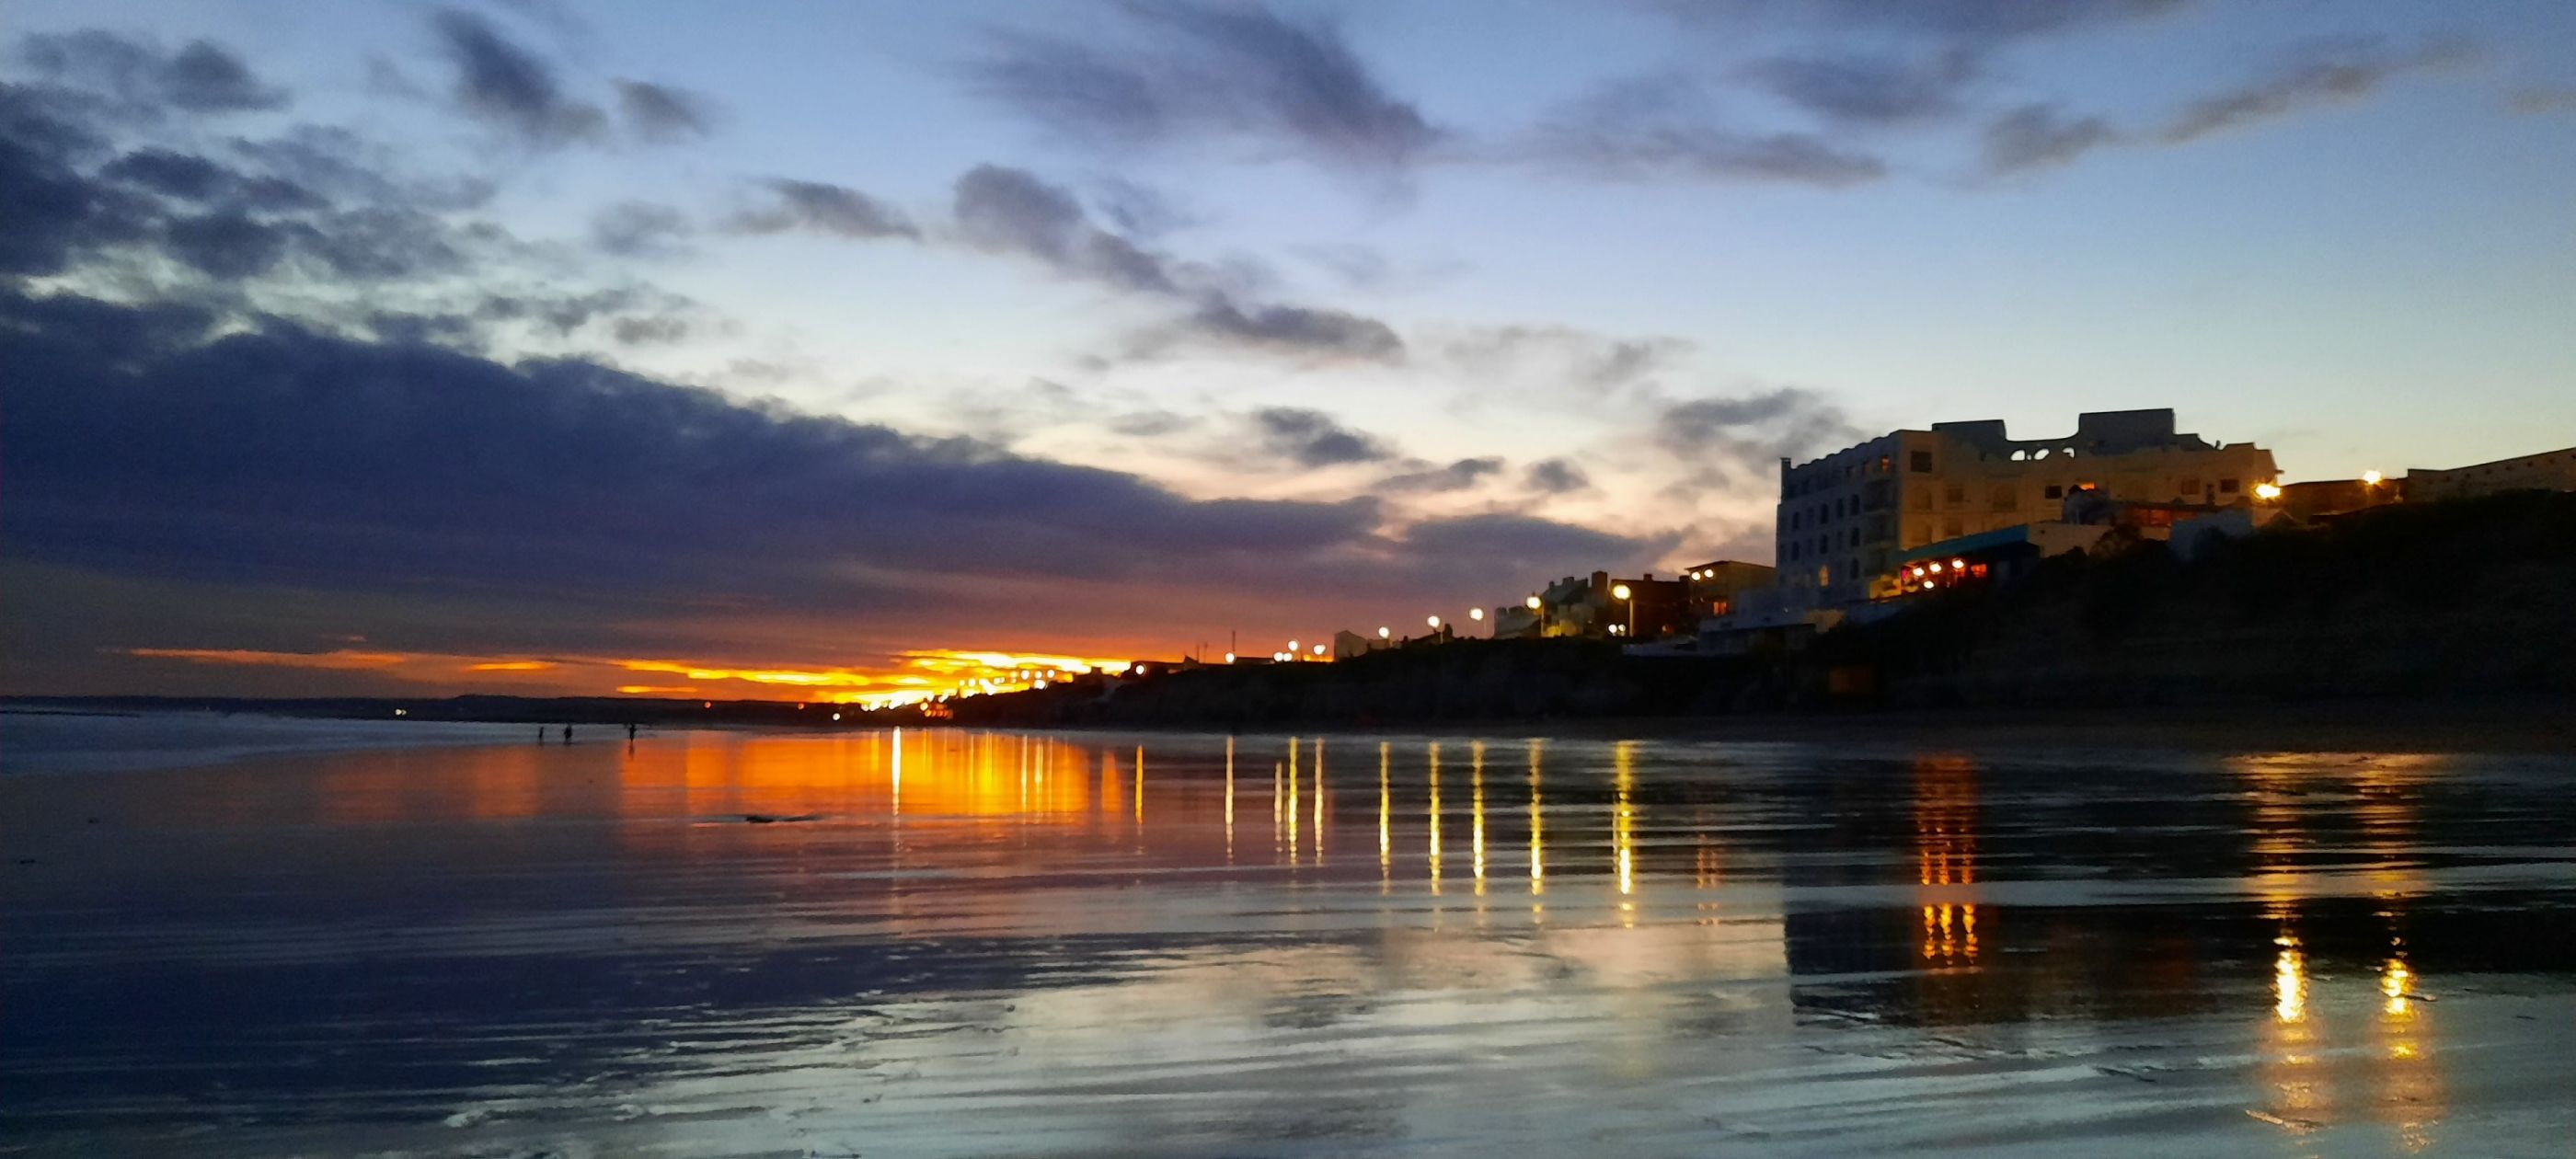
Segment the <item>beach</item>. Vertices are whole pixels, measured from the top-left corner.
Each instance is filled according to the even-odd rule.
[[[2565,758],[2540,751],[2378,751],[2308,745],[1981,743],[1974,735],[1584,736],[934,732],[579,732],[569,746],[519,728],[420,724],[412,737],[339,723],[100,717],[27,731],[14,715],[1,768],[0,1153],[32,1155],[1043,1155],[1940,1154],[2559,1155],[2576,1120],[2564,1040],[2576,1026],[2576,819]]]

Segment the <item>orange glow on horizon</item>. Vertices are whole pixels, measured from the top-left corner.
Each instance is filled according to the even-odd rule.
[[[1096,672],[1123,672],[1129,660],[983,650],[917,649],[898,652],[873,665],[755,666],[661,658],[480,656],[424,652],[366,651],[344,648],[309,653],[247,649],[129,648],[117,650],[129,656],[200,664],[379,673],[402,681],[445,686],[448,693],[476,690],[459,682],[458,674],[513,677],[540,676],[550,693],[701,698],[711,694],[763,700],[767,689],[794,689],[798,701],[882,707],[909,704],[938,698],[1022,691]],[[686,682],[650,683],[633,681],[636,675],[677,676]],[[730,682],[751,688],[706,687]],[[511,689],[530,686],[514,680]]]

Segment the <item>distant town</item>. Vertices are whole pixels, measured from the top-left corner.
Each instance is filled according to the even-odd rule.
[[[1497,638],[1575,637],[1621,641],[1632,655],[1725,655],[1768,643],[1793,647],[1820,632],[1901,615],[1921,597],[1947,588],[2006,583],[2041,559],[2074,551],[2106,556],[2152,540],[2187,560],[2213,543],[2277,526],[2314,525],[2382,505],[2473,497],[2517,490],[2576,490],[2576,447],[2461,467],[2299,482],[2281,481],[2272,451],[2249,442],[2216,442],[2178,430],[2174,411],[2155,409],[2080,413],[2072,435],[2015,440],[2000,420],[1958,421],[1890,432],[1806,462],[1781,459],[1773,565],[1719,558],[1665,577],[1594,572],[1536,584],[1522,601],[1470,610],[1467,624],[1430,616],[1423,623],[1355,631],[1261,655],[1227,654],[1221,662],[1236,664],[1346,659],[1379,649],[1477,636]]]

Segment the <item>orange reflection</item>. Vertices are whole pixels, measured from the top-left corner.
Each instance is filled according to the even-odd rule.
[[[1977,881],[1977,834],[1976,830],[1977,770],[1971,762],[1954,756],[1919,759],[1914,765],[1915,787],[1914,814],[1918,863],[1918,883],[1930,897],[1921,907],[1921,957],[1930,962],[1974,962],[1980,951],[1975,902],[1956,900],[1954,886],[1973,886]]]

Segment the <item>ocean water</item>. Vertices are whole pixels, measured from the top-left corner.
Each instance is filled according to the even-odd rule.
[[[1400,736],[677,733],[535,745],[532,731],[338,723],[125,719],[28,732],[11,716],[0,749],[0,1154],[535,1156],[1279,1155],[2567,1155],[2576,1121],[2576,810],[2565,759],[2390,754],[1844,750],[1834,745]]]

